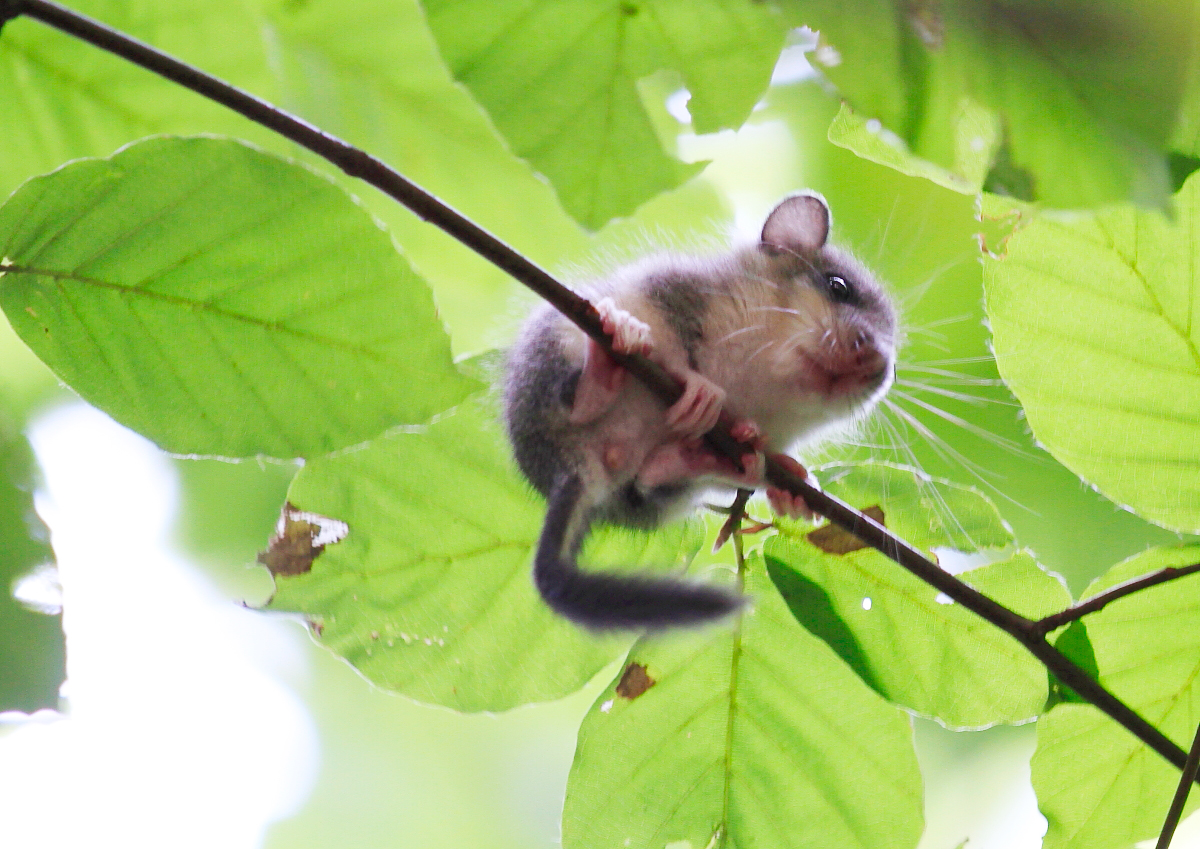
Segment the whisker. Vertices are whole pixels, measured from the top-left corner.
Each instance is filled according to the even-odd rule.
[[[883,256],[891,226],[898,208],[900,197],[899,193],[894,198],[892,207],[887,219],[882,233],[880,237],[879,246],[874,262],[877,264],[880,258]]]
[[[974,313],[965,313],[958,315],[934,320],[923,324],[921,329],[928,329],[945,326],[945,325],[958,323],[975,317]]]
[[[986,469],[959,452],[911,413],[888,399],[885,403],[889,410],[893,412],[924,439],[937,456],[944,462],[951,466],[960,466],[967,470],[975,480],[987,488],[1003,495],[988,478],[1003,478],[1000,474]]]
[[[777,344],[775,340],[769,340],[761,346],[748,357],[746,361],[747,363],[751,362],[766,350]]]
[[[893,390],[892,395],[910,402],[935,415],[947,422],[955,425],[1004,450],[1026,459],[1040,460],[1018,443],[1008,438],[1000,436],[977,425],[901,390]]]
[[[962,372],[927,366],[923,364],[903,363],[897,363],[897,370],[903,372],[914,372],[934,376],[927,379],[931,382],[941,382],[953,385],[1004,386],[1004,381],[999,378],[988,378],[978,377]],[[940,378],[940,380],[935,381],[934,378]]]
[[[934,283],[953,268],[973,260],[974,256],[970,254],[964,254],[958,258],[950,260],[932,270],[926,278],[911,288],[900,297],[901,311],[907,312],[917,305],[922,300]]]
[[[725,343],[737,336],[747,333],[765,329],[765,325],[757,324],[736,329],[727,334],[723,337],[715,341],[714,345],[720,345]]]
[[[778,306],[765,305],[750,309],[749,312],[764,311],[776,312],[799,316],[803,315],[802,311],[797,309]]]
[[[945,497],[936,485],[930,485],[926,491],[931,493],[938,512],[942,517],[944,522],[948,521],[953,523],[966,540],[977,548],[979,547],[972,536],[966,529],[957,515],[950,507]],[[897,448],[909,465],[923,473],[924,468],[912,448],[899,432],[896,424],[885,416],[880,419],[882,424],[897,443]],[[923,488],[927,485],[918,478],[918,485]],[[947,532],[947,542],[953,544],[953,539]],[[889,404],[890,411],[897,411]],[[936,452],[938,447],[931,445]]]
[[[914,381],[901,378],[897,378],[894,384],[919,391],[924,391],[977,406],[988,404],[994,404],[1003,406],[1020,407],[1018,403],[1006,399],[994,398],[950,390],[924,382]]]
[[[990,355],[979,355],[977,356],[950,358],[935,360],[922,360],[920,365],[931,366],[939,366],[988,362],[994,361],[994,357]]]

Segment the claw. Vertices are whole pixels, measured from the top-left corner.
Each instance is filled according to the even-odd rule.
[[[693,370],[684,376],[684,392],[666,413],[666,423],[676,433],[698,436],[704,434],[716,424],[726,397],[725,390]]]
[[[639,354],[649,357],[653,348],[649,325],[617,306],[612,297],[605,297],[594,305],[600,317],[604,331],[612,337],[612,346],[614,351],[624,354]]]

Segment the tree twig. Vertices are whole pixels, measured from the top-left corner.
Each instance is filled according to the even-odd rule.
[[[662,368],[643,357],[615,354],[593,306],[508,245],[369,154],[268,103],[92,19],[46,0],[0,0],[0,21],[16,15],[26,15],[127,60],[221,104],[317,154],[345,172],[385,192],[427,222],[432,223],[540,295],[609,351],[613,358],[639,378],[668,405],[675,402],[683,388]],[[963,583],[869,517],[797,476],[775,455],[766,456],[766,478],[771,485],[803,496],[810,507],[966,608],[1014,637],[1075,693],[1101,710],[1174,765],[1182,769],[1187,756],[1180,748],[1050,644],[1036,622],[1018,614]],[[748,447],[731,436],[732,416],[723,411],[716,427],[705,438],[716,450],[738,464]]]
[[[1192,785],[1195,780],[1200,769],[1200,725],[1197,730],[1170,807],[1166,817],[1155,849],[1168,849],[1170,843],[1180,819]]]
[[[717,535],[712,548],[713,553],[717,552],[731,536],[737,532],[741,525],[742,520],[745,514],[745,508],[754,491],[740,488],[736,492],[734,501],[728,509],[728,517]]]
[[[1170,567],[1124,582],[1060,612],[1046,616],[1036,622],[1036,626],[1044,635],[1064,625],[1102,609],[1115,600],[1143,589],[1183,577],[1200,571],[1200,563],[1179,567]]]

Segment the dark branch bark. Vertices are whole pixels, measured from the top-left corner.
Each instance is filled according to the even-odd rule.
[[[1127,581],[1111,588],[1089,599],[1058,613],[1052,614],[1037,621],[1036,626],[1045,635],[1060,627],[1102,609],[1115,600],[1151,586],[1180,578],[1200,571],[1200,563],[1179,567],[1168,567],[1156,572]]]
[[[1200,727],[1198,727],[1174,796],[1156,845],[1156,849],[1168,849],[1172,838],[1180,819],[1192,785],[1200,771]]]
[[[21,14],[34,18],[179,84],[225,106],[325,158],[349,175],[375,186],[539,294],[611,352],[610,342],[592,305],[514,249],[370,155],[288,113],[85,16],[45,0],[0,0],[0,16]],[[766,456],[766,478],[772,485],[803,496],[810,507],[965,607],[1014,637],[1082,698],[1092,703],[1177,767],[1183,768],[1187,756],[1181,749],[1046,641],[1038,623],[1015,613],[948,574],[920,552],[875,521],[795,475],[773,455]],[[679,397],[683,387],[660,367],[641,356],[612,355],[670,405]],[[730,435],[731,417],[724,411],[715,429],[705,436],[714,448],[737,463],[748,448]]]

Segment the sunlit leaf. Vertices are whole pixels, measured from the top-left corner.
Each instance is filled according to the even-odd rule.
[[[1038,722],[1038,746],[1032,761],[1032,778],[1041,809],[1049,821],[1045,849],[1104,849],[1127,846],[1158,834],[1179,777],[1179,770],[1091,705],[1065,704],[1057,706]],[[1186,751],[1200,722],[1200,575],[1193,575],[1124,596],[1085,620],[1102,683],[1150,723]],[[1119,564],[1088,588],[1085,598],[1124,581],[1168,567],[1200,563],[1200,545],[1153,549]],[[1194,809],[1198,801],[1193,794],[1187,809]]]
[[[756,604],[739,627],[727,624],[699,632],[642,640],[630,652],[624,672],[598,699],[581,727],[563,818],[563,847],[638,846],[762,846],[914,847],[922,828],[921,784],[907,718],[862,685],[825,646],[797,625],[763,573],[762,560],[751,559],[746,586]]]
[[[302,612],[313,624],[316,637],[379,685],[418,699],[466,711],[501,710],[529,702],[558,698],[579,688],[629,642],[625,635],[597,637],[552,613],[536,594],[528,571],[545,507],[518,475],[486,409],[471,403],[421,432],[395,434],[374,441],[367,447],[308,464],[289,489],[289,501],[298,508],[348,523],[346,540],[326,547],[306,574],[279,578],[271,609]],[[680,524],[651,535],[613,531],[593,535],[582,557],[584,563],[627,566],[685,566],[701,543],[698,529]]]
[[[1021,402],[1036,437],[1054,456],[1113,500],[1168,528],[1200,531],[1200,320],[1200,287],[1197,276],[1200,181],[1193,176],[1175,198],[1173,221],[1156,212],[1123,207],[1069,219],[1040,216],[1010,239],[1005,258],[988,260],[985,270],[986,303],[1000,373]]]
[[[31,18],[18,17],[5,23],[0,41],[0,110],[7,126],[21,130],[5,134],[0,150],[0,197],[8,194],[32,174],[42,173],[80,156],[107,156],[123,144],[154,133],[226,132],[264,143],[274,135],[209,100]],[[249,4],[183,0],[163,4],[153,0],[71,0],[72,8],[266,98],[273,98],[275,89],[257,19]]]
[[[123,423],[174,452],[225,455],[311,456],[371,437],[396,424],[419,422],[460,400],[475,384],[456,373],[428,291],[377,225],[337,187],[305,169],[230,140],[153,139],[127,148],[108,160],[84,160],[29,182],[0,209],[0,251],[5,261],[0,303],[21,338],[76,391]]]
[[[864,118],[844,103],[829,128],[828,135],[830,142],[851,150],[857,155],[912,176],[921,177],[957,192],[971,195],[980,191],[987,176],[998,141],[998,128],[993,116],[980,107],[964,106],[963,114],[955,124],[954,131],[958,136],[955,147],[955,158],[951,168],[946,168],[918,158],[907,151],[902,140],[882,126],[878,120]]]
[[[784,24],[769,6],[736,0],[608,0],[598,3],[587,0],[491,1],[434,0],[425,3],[429,24],[453,73],[486,109],[512,149],[549,178],[566,209],[585,225],[596,229],[615,216],[626,215],[654,195],[675,186],[696,171],[664,152],[639,97],[637,81],[663,67],[679,72],[692,96],[688,107],[700,132],[741,125],[766,87],[783,42]]]
[[[871,686],[893,701],[958,728],[1025,720],[1038,714],[1047,697],[1046,671],[1020,644],[983,619],[956,604],[873,549],[862,547],[844,554],[829,553],[794,530],[767,541],[764,550],[771,576],[800,622],[827,641]],[[826,482],[827,490],[861,509],[880,506],[887,528],[927,552],[936,547],[967,553],[1000,549],[1013,541],[991,503],[977,492],[883,465],[867,465],[838,472]],[[997,562],[962,574],[963,581],[1026,616],[1041,617],[1070,605],[1070,595],[1060,581],[1042,570],[1028,553],[1019,552]],[[946,527],[944,517],[953,517],[957,524]]]
[[[426,26],[423,12],[417,0],[310,0],[301,4],[284,0],[264,0],[264,25],[275,53],[272,68],[278,73],[282,104],[324,129],[372,153],[547,268],[580,250],[586,239],[576,222],[563,211],[549,184],[507,149],[481,106],[451,77]],[[521,289],[508,275],[400,205],[357,182],[345,182],[389,227],[416,269],[434,286],[435,301],[453,336],[456,351],[477,351],[484,335],[495,333],[496,316],[511,309],[514,291]],[[313,156],[316,167],[327,167]]]
[[[1191,5],[1168,0],[1132,5],[1122,1],[1030,0],[985,5],[967,0],[933,3],[874,0],[866,5],[807,0],[793,13],[794,19],[820,30],[823,48],[815,54],[824,71],[863,116],[878,118],[905,141],[914,154],[950,170],[958,159],[962,123],[978,105],[992,111],[1004,132],[1006,167],[993,178],[1010,186],[1021,184],[1032,198],[1054,206],[1079,207],[1132,198],[1148,204],[1160,204],[1170,190],[1165,151],[1176,122],[1195,25]]]

